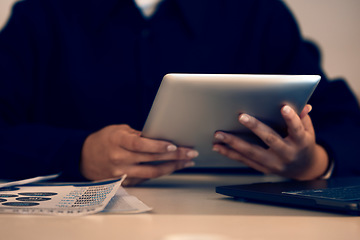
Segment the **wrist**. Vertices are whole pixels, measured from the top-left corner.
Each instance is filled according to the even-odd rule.
[[[317,144],[315,147],[314,153],[310,164],[308,169],[309,170],[295,179],[300,180],[308,180],[319,179],[328,177],[329,171],[331,176],[333,164],[330,160],[328,155],[326,151],[322,146]]]

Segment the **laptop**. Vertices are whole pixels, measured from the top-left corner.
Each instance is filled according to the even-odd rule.
[[[331,178],[327,180],[295,181],[272,182],[238,185],[220,186],[216,187],[216,192],[220,194],[247,201],[280,205],[334,212],[353,215],[360,215],[360,177],[350,177],[346,178]]]
[[[237,167],[244,168],[243,164],[227,158],[212,150],[215,131],[220,130],[232,133],[247,141],[257,144],[264,145],[260,139],[238,122],[239,113],[247,113],[257,118],[272,127],[281,134],[286,135],[286,126],[280,112],[281,107],[285,104],[291,105],[300,114],[320,80],[320,75],[270,75],[248,74],[166,74],[162,81],[143,129],[142,136],[150,138],[169,141],[179,146],[194,148],[199,152],[199,156],[194,159],[196,168],[233,169]]]

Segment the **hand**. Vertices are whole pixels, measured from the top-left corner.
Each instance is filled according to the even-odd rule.
[[[233,135],[225,133],[220,131],[215,133],[215,139],[227,145],[219,144],[214,144],[213,150],[232,159],[239,161],[250,167],[267,174],[273,173],[282,176],[299,180],[308,180],[318,178],[324,174],[329,164],[327,153],[320,145],[316,144],[315,138],[315,134],[311,119],[308,114],[311,110],[311,105],[306,105],[299,117],[296,113],[290,106],[286,105],[281,110],[282,115],[287,125],[288,136],[283,138],[271,128],[254,118],[246,114],[239,115],[239,122],[249,129],[261,139],[269,148],[266,149],[257,145],[251,144]]]
[[[126,125],[111,125],[100,130],[88,136],[84,143],[82,151],[82,157],[80,167],[82,173],[84,177],[90,180],[98,180],[121,177],[124,173],[128,175],[123,184],[126,186],[137,184],[148,179],[159,177],[163,175],[169,174],[177,170],[195,165],[190,159],[197,157],[198,153],[194,150],[186,148],[178,147],[168,142],[149,139],[141,137],[141,132],[135,130]],[[151,161],[167,160],[162,163],[156,164],[147,164]]]

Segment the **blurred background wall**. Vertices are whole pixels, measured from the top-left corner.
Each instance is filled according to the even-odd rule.
[[[325,71],[330,78],[334,78],[341,77],[346,79],[360,101],[360,10],[360,0],[284,0],[292,11],[297,19],[304,36],[316,42],[321,49],[323,58],[322,64]]]
[[[293,12],[305,37],[312,40],[318,44],[322,52],[323,60],[323,67],[325,71],[330,78],[345,78],[360,101],[360,13],[360,0],[283,0]],[[0,0],[0,29],[5,24],[10,14],[12,4],[18,0]]]

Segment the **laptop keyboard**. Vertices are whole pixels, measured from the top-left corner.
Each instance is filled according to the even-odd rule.
[[[326,189],[318,189],[310,190],[296,191],[282,192],[285,194],[297,195],[304,196],[321,198],[328,199],[335,199],[347,201],[355,200],[359,200],[360,202],[360,186],[353,186],[349,187],[330,188]]]

